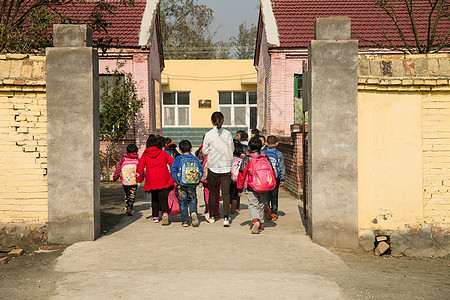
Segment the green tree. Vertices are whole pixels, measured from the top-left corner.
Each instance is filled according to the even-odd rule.
[[[216,43],[217,53],[215,58],[218,59],[230,59],[231,57],[231,52],[230,47],[231,49],[231,43],[229,42],[220,41]]]
[[[450,30],[449,23],[450,17],[448,0],[371,0],[382,10],[383,14],[380,14],[380,20],[383,28],[381,33],[383,37],[383,42],[378,42],[370,41],[377,47],[385,47],[412,54],[415,53],[433,53],[450,46],[449,40]],[[396,34],[388,33],[387,28],[388,24],[394,26]],[[397,44],[399,40],[401,45]],[[364,40],[360,37],[357,38]]]
[[[107,0],[94,0],[95,3],[94,8],[87,19],[79,20],[69,18],[58,13],[58,6],[82,5],[86,0],[2,0],[0,3],[0,52],[21,53],[36,53],[43,52],[46,47],[51,46],[52,42],[52,37],[49,32],[53,25],[59,23],[86,23],[93,28],[93,31],[103,33],[107,37],[107,30],[111,23],[106,21],[105,16],[113,14],[117,4],[128,5],[134,5],[134,0],[120,0],[116,2],[112,2]],[[120,45],[120,41],[113,38],[103,37],[94,40],[94,46],[104,51],[110,47]]]
[[[237,36],[231,38],[231,43],[236,49],[236,57],[239,59],[252,59],[254,56],[255,48],[257,33],[257,28],[253,23],[249,29],[247,29],[246,21],[239,25],[239,32]]]
[[[213,10],[203,5],[196,4],[195,0],[162,0],[160,8],[161,10],[161,27],[163,43],[164,55],[166,59],[211,59],[216,57],[217,47],[213,41],[214,33],[212,33],[210,28],[214,18],[213,14]]]
[[[100,134],[101,140],[107,142],[107,146],[106,150],[103,154],[106,158],[107,179],[109,182],[110,174],[110,162],[117,144],[124,138],[134,121],[139,110],[143,105],[143,99],[139,98],[137,94],[136,84],[132,77],[131,73],[126,73],[121,70],[123,64],[119,63],[116,70],[113,71],[111,75],[112,79],[111,83],[106,80],[102,80],[100,87],[102,92],[100,99],[101,106],[100,117],[101,115],[100,130]]]

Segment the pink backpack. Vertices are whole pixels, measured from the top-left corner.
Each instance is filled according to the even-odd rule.
[[[233,182],[237,182],[237,180],[239,173],[239,169],[241,165],[242,161],[242,158],[236,157],[234,157],[232,162],[231,175],[231,179]]]
[[[138,159],[126,158],[122,164],[122,167],[120,177],[122,184],[126,186],[130,186],[137,185],[136,176],[136,171],[139,160]]]
[[[275,188],[277,183],[275,173],[271,164],[265,155],[261,154],[257,156],[254,154],[249,154],[254,158],[249,162],[250,164],[247,183],[255,192],[260,193],[271,191]]]
[[[177,185],[175,184],[173,189],[169,192],[168,197],[168,204],[170,215],[175,215],[180,214],[180,210],[178,200],[176,193],[177,187]]]
[[[202,177],[200,181],[204,183],[208,182],[207,181],[208,171],[208,156],[205,156],[203,160],[202,165],[204,171]]]

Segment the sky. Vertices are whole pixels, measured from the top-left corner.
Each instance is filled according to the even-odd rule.
[[[205,5],[214,10],[214,16],[215,20],[211,28],[217,30],[214,41],[228,41],[230,37],[237,35],[239,25],[245,21],[248,29],[252,23],[257,26],[259,10],[259,0],[197,0],[199,4]]]

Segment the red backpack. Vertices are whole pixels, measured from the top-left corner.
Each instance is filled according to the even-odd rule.
[[[248,163],[250,164],[249,168],[247,184],[256,192],[259,193],[267,192],[273,190],[276,186],[277,183],[275,173],[272,166],[267,157],[263,153],[257,156],[254,154],[249,154],[254,158]]]

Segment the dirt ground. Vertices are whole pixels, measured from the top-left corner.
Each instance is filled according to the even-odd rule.
[[[440,259],[414,259],[405,257],[395,258],[389,256],[375,257],[370,253],[337,251],[332,251],[341,258],[349,267],[349,272],[332,279],[338,283],[348,296],[352,299],[450,299],[450,258]],[[53,270],[57,257],[61,255],[63,248],[58,250],[27,253],[21,257],[13,258],[5,265],[0,265],[0,299],[46,299],[53,295],[56,280],[60,277],[60,273]],[[123,192],[121,184],[101,184],[101,231],[103,235],[110,230],[124,217],[123,204]],[[144,196],[141,188],[137,195],[141,200]]]

